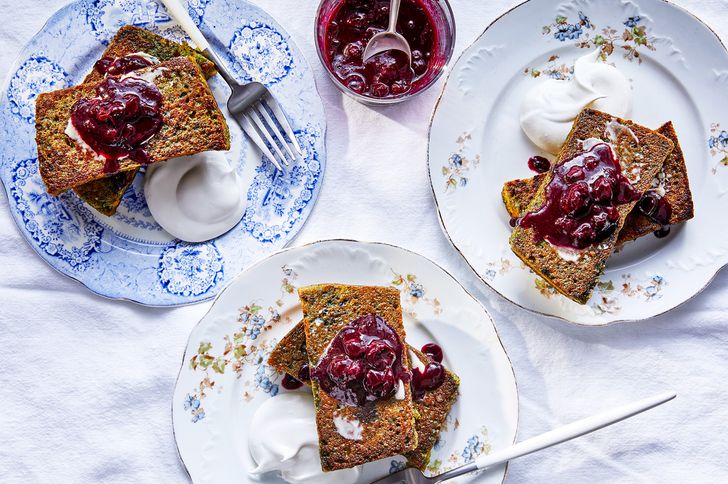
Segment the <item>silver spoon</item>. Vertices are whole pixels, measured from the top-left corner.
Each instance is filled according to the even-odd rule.
[[[365,62],[376,54],[390,50],[397,50],[403,52],[407,55],[408,65],[411,65],[411,49],[406,39],[400,34],[396,32],[396,28],[400,5],[400,0],[390,0],[389,19],[389,25],[386,31],[377,33],[368,41],[363,54],[363,62]]]

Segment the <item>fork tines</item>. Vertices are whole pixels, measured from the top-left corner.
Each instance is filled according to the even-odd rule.
[[[261,150],[266,157],[275,165],[278,170],[283,171],[282,165],[288,166],[291,162],[295,162],[298,156],[302,155],[301,148],[285,115],[272,95],[268,94],[258,101],[250,105],[248,109],[243,112],[239,120],[244,131]]]

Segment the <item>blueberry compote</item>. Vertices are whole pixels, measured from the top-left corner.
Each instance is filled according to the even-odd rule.
[[[94,70],[105,76],[118,76],[140,69],[153,65],[153,63],[149,58],[138,55],[131,54],[126,56],[114,58],[104,57],[98,60],[94,65]]]
[[[154,83],[132,77],[122,78],[108,77],[96,87],[96,97],[82,99],[76,102],[71,110],[71,122],[83,141],[97,153],[106,159],[105,172],[110,173],[117,171],[119,166],[118,160],[126,157],[143,164],[149,162],[149,157],[141,146],[159,131],[162,125],[162,94]]]
[[[424,6],[417,0],[402,0],[396,30],[406,38],[411,48],[412,62],[410,66],[404,53],[397,51],[386,51],[371,58],[366,63],[362,63],[362,56],[368,40],[375,34],[386,30],[389,17],[389,0],[343,0],[326,26],[325,36],[326,40],[325,47],[328,62],[336,76],[347,88],[356,93],[381,98],[398,96],[407,92],[425,75],[431,62],[436,38],[433,21]]]
[[[636,206],[636,209],[651,220],[663,226],[654,233],[656,237],[661,238],[667,236],[670,231],[669,225],[672,212],[672,208],[669,201],[654,190],[648,190],[642,197]]]
[[[544,204],[541,208],[522,217],[517,222],[521,227],[533,229],[536,240],[545,240],[556,246],[577,249],[584,249],[605,240],[616,231],[620,217],[618,206],[636,201],[641,195],[624,175],[611,147],[605,143],[599,143],[586,152],[577,155],[556,165],[553,170],[553,178],[546,187]]]
[[[445,370],[441,363],[443,357],[443,353],[441,347],[434,343],[428,343],[422,347],[421,352],[431,359],[424,367],[424,369],[414,368],[412,372],[412,377],[411,384],[413,392],[413,398],[420,401],[425,395],[427,391],[431,391],[440,387],[444,381],[445,377]]]
[[[317,366],[309,370],[311,379],[317,381],[323,391],[345,404],[355,406],[363,406],[367,403],[390,397],[396,392],[400,380],[407,383],[411,377],[403,364],[403,346],[397,333],[379,316],[371,314],[359,318],[342,328],[332,341]]]

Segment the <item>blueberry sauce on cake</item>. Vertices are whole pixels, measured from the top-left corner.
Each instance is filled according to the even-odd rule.
[[[98,60],[94,65],[94,70],[105,76],[118,76],[140,69],[153,65],[155,63],[149,58],[141,55],[131,54],[126,56],[114,58],[104,57]]]
[[[551,164],[549,160],[542,156],[538,155],[534,155],[528,159],[528,168],[537,173],[543,173],[547,172],[551,168]]]
[[[402,0],[397,25],[397,32],[403,35],[411,47],[412,63],[408,65],[406,55],[399,51],[388,51],[378,54],[364,63],[362,57],[368,40],[377,33],[387,30],[389,15],[389,0],[344,0],[328,21],[325,32],[327,60],[336,76],[347,88],[356,93],[380,98],[397,96],[408,92],[427,72],[432,60],[432,53],[437,42],[434,23],[425,6],[418,0]]]
[[[391,397],[396,393],[400,381],[408,382],[411,376],[403,363],[403,345],[394,329],[387,324],[384,319],[376,315],[372,314],[358,318],[342,328],[331,342],[328,348],[316,366],[310,369],[310,377],[319,384],[321,389],[344,404],[361,407],[368,403]]]
[[[536,240],[545,240],[555,246],[576,249],[585,249],[607,239],[617,228],[620,217],[618,206],[638,200],[641,195],[622,172],[621,167],[611,147],[605,143],[598,143],[589,150],[557,164],[553,170],[553,177],[545,189],[544,204],[538,209],[525,215],[515,222],[523,228],[532,228]]]
[[[145,164],[150,160],[142,146],[162,128],[162,94],[154,83],[133,77],[121,78],[108,77],[96,87],[96,97],[81,99],[74,104],[71,110],[71,123],[83,141],[99,155],[106,159],[105,172],[110,173],[117,172],[119,165],[118,160],[127,157],[139,163]]]

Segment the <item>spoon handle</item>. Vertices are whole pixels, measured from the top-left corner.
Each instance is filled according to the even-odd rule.
[[[582,419],[521,442],[495,453],[481,456],[474,462],[437,476],[437,483],[472,471],[485,469],[508,461],[567,441],[616,423],[662,404],[676,397],[676,393],[669,392],[625,405],[593,416]]]
[[[390,0],[390,10],[388,31],[392,32],[396,32],[396,28],[400,6],[400,0]]]

